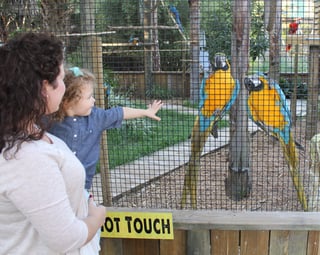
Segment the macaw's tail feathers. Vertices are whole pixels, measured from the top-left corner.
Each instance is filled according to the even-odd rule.
[[[186,166],[184,181],[184,183],[181,200],[181,208],[185,208],[187,201],[187,197],[190,196],[192,208],[196,210],[197,200],[196,198],[197,194],[197,179],[200,166],[200,160],[192,160],[190,159],[188,164]]]
[[[292,180],[294,185],[297,192],[298,198],[305,212],[309,209],[308,208],[306,196],[304,190],[303,182],[300,174],[299,167],[299,160],[298,155],[296,149],[296,143],[293,138],[291,134],[290,135],[289,143],[285,144],[283,140],[279,139],[281,143],[287,163],[288,163]]]
[[[186,204],[187,196],[190,195],[191,203],[193,209],[196,209],[197,205],[197,180],[200,167],[200,158],[205,144],[212,128],[214,121],[204,132],[200,132],[199,117],[197,117],[192,131],[191,140],[191,152],[188,164],[187,163],[185,174],[184,183],[181,201],[181,207],[184,208]]]

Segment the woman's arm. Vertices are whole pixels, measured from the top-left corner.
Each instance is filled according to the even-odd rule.
[[[95,235],[101,226],[104,224],[106,212],[106,208],[103,206],[99,205],[97,206],[91,197],[89,200],[88,216],[83,220],[86,224],[88,228],[88,236],[85,244],[89,242]]]

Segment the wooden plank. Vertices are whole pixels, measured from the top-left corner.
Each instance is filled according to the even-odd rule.
[[[171,212],[173,215],[173,221],[174,229],[184,229],[188,230],[197,229],[202,229],[231,230],[316,230],[320,231],[320,212],[253,212],[245,211],[237,212],[221,210],[177,210],[155,209],[147,208],[149,209],[107,207],[107,210],[114,211],[158,212]]]
[[[148,239],[144,239],[144,254],[147,255],[151,254],[154,255],[160,255],[160,241],[155,239],[150,240]],[[140,255],[142,255],[141,253]]]
[[[101,250],[100,254],[108,254],[112,255],[114,254],[121,255],[123,254],[122,239],[106,238],[102,238],[100,242],[101,246]]]
[[[289,235],[289,231],[283,230],[285,231],[279,231],[275,230],[270,232],[270,245],[269,243],[270,254],[275,255],[288,255],[288,245]]]
[[[271,231],[270,238],[270,254],[275,255],[300,255],[307,254],[307,249],[312,248],[311,246],[312,245],[307,242],[308,232],[306,231],[287,231],[283,230],[285,231]],[[308,255],[318,255],[318,253],[308,253]],[[314,233],[318,233],[320,232],[316,232]]]
[[[210,232],[207,230],[191,230],[187,231],[187,255],[210,255]]]
[[[264,255],[268,255],[269,245],[269,231],[263,230],[265,231],[245,230],[241,231],[240,242],[240,255],[250,255],[255,254]]]
[[[320,45],[320,39],[319,35],[306,35],[297,34],[293,35],[287,35],[286,38],[286,44],[299,45],[306,45],[304,46],[311,45]]]
[[[182,230],[175,230],[174,233],[174,240],[160,240],[160,255],[169,255],[167,254],[174,255],[185,255],[186,253],[186,240],[187,238],[186,231]]]
[[[291,231],[289,232],[288,249],[288,254],[293,255],[297,255],[306,254],[307,252],[307,244],[308,232],[306,231]]]
[[[210,255],[248,255],[257,254],[262,255],[266,254],[273,255],[320,255],[320,231],[295,231],[279,230],[270,231],[269,250],[267,254],[268,244],[268,231],[241,231],[241,237],[238,231],[211,230],[211,251]],[[175,240],[162,240],[130,239],[101,238],[101,249],[100,254],[117,255],[167,255],[202,254],[203,250],[197,249],[192,250],[193,253],[187,253],[186,249],[187,231],[183,230],[175,230]],[[201,238],[200,234],[197,238]],[[240,251],[239,249],[240,242]]]
[[[239,231],[233,230],[212,230],[211,233],[211,255],[231,255],[238,254],[239,248]]]
[[[205,211],[201,210],[196,212],[179,211],[177,215],[173,211],[173,220],[175,228],[184,229],[210,229],[233,230],[320,230],[320,212],[241,212],[219,211]]]
[[[159,255],[159,240],[135,239],[123,239],[123,255],[148,255],[150,254]]]
[[[307,255],[320,255],[320,232],[316,231],[309,231],[308,236],[308,240]]]
[[[144,241],[143,239],[123,239],[123,255],[143,255],[144,253],[144,249],[143,245]]]

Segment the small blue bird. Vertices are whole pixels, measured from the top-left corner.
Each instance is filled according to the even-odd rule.
[[[140,41],[139,38],[140,37],[135,37],[132,35],[131,35],[128,42],[135,46],[139,46]]]

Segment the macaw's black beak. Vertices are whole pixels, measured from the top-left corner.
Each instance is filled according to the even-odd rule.
[[[215,55],[214,60],[214,70],[227,70],[228,68],[227,59],[225,55],[223,55],[219,54]]]
[[[245,77],[247,78],[244,78],[244,83],[247,90],[249,91],[253,90],[254,86],[254,85],[253,81],[249,78]]]
[[[254,91],[258,91],[262,89],[263,88],[263,84],[261,80],[257,77],[248,77],[244,78],[244,83],[246,88],[249,92]]]

